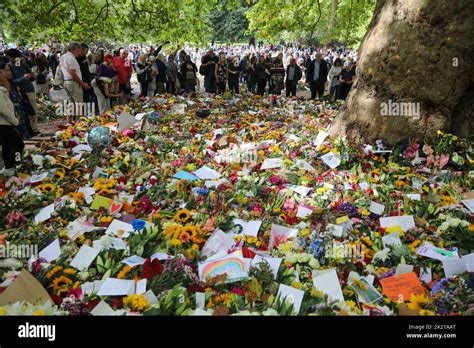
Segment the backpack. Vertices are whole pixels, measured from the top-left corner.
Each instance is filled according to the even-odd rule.
[[[46,82],[46,77],[44,73],[40,72],[36,75],[36,83],[40,85],[45,84],[46,84],[47,80]]]
[[[58,66],[56,70],[55,77],[53,83],[53,85],[58,86],[63,86],[64,82],[64,77],[61,66]]]

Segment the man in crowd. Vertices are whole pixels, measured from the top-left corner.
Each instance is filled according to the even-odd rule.
[[[322,58],[322,55],[320,51],[318,51],[314,60],[310,62],[307,68],[306,75],[306,81],[310,86],[311,95],[311,99],[315,99],[317,97],[321,98],[324,95],[325,83],[327,80],[328,69],[327,64]]]
[[[82,79],[86,84],[90,85],[92,80],[93,79],[89,69],[89,65],[87,60],[87,56],[89,48],[85,43],[81,43],[81,52],[79,56],[78,55],[77,60],[80,66],[80,68]],[[86,102],[90,102],[93,91],[93,89],[89,88],[88,89],[84,88],[83,89],[83,100]]]
[[[120,88],[120,91],[124,93],[129,95],[131,94],[130,81],[131,76],[133,71],[132,64],[128,58],[128,51],[125,49],[121,49],[118,56],[114,57],[113,62],[114,67],[115,67]]]
[[[77,59],[82,52],[82,48],[80,44],[76,42],[71,42],[68,46],[68,52],[64,54],[60,57],[60,65],[64,78],[64,88],[68,96],[69,101],[76,105],[83,102],[83,89],[90,89],[91,87],[86,83],[82,79],[81,69]],[[67,114],[67,120],[69,124],[73,121],[72,115]]]
[[[295,97],[296,95],[296,91],[298,82],[302,77],[302,73],[301,69],[296,63],[296,59],[292,57],[290,60],[290,64],[287,66],[286,73],[286,97],[289,97],[291,95]]]
[[[57,67],[58,67],[59,63],[59,59],[57,54],[57,50],[55,46],[51,47],[51,48],[49,56],[48,54],[47,61],[48,65],[51,69],[53,76],[55,76]]]

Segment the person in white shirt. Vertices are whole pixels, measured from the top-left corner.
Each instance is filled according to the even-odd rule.
[[[82,50],[80,43],[75,42],[71,42],[68,47],[68,52],[60,57],[60,65],[64,78],[64,88],[68,96],[69,101],[73,103],[83,103],[83,93],[82,89],[90,89],[91,87],[86,83],[82,82],[82,76],[79,64],[76,58],[81,54]],[[71,123],[72,119],[73,120],[69,114],[67,116],[68,123]]]
[[[330,92],[330,94],[337,98],[339,98],[339,92],[340,82],[339,77],[342,71],[342,62],[340,58],[336,58],[334,62],[334,64],[331,68],[328,73],[328,77]]]

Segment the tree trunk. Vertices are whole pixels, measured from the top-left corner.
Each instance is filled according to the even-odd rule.
[[[409,138],[424,140],[432,140],[438,130],[448,131],[465,137],[472,133],[474,116],[474,0],[378,0],[372,20],[358,52],[357,75],[345,105],[338,114],[330,132],[334,135],[345,131],[349,137],[356,141],[373,142],[377,139],[382,139],[391,144]],[[401,103],[413,103],[411,111],[403,106],[409,106]],[[400,112],[397,116],[396,106],[401,107]],[[415,111],[419,105],[419,114]]]
[[[335,28],[337,15],[338,3],[339,0],[331,0],[331,8],[329,24],[329,28],[331,32]]]

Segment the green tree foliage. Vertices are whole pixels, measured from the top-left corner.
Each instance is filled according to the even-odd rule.
[[[310,44],[337,41],[342,42],[350,46],[357,46],[365,33],[373,12],[376,0],[337,0],[337,6],[334,6],[334,0],[260,0],[255,2],[247,15],[249,19],[249,30],[255,32],[258,38],[277,42],[283,39],[287,41]],[[331,10],[336,7],[335,22],[331,23]]]
[[[51,39],[58,41],[79,40],[83,41],[114,40],[118,42],[137,41],[148,42],[159,42],[165,40],[175,41],[202,42],[207,31],[207,23],[206,19],[209,13],[215,6],[216,0],[105,0],[4,0],[2,10],[5,29],[11,39],[30,41],[43,41]]]
[[[247,16],[248,7],[245,1],[225,0],[219,0],[218,3],[211,13],[210,18],[211,25],[210,29],[209,38],[212,41],[229,43],[240,42],[248,39],[247,30],[248,30],[249,22]]]

